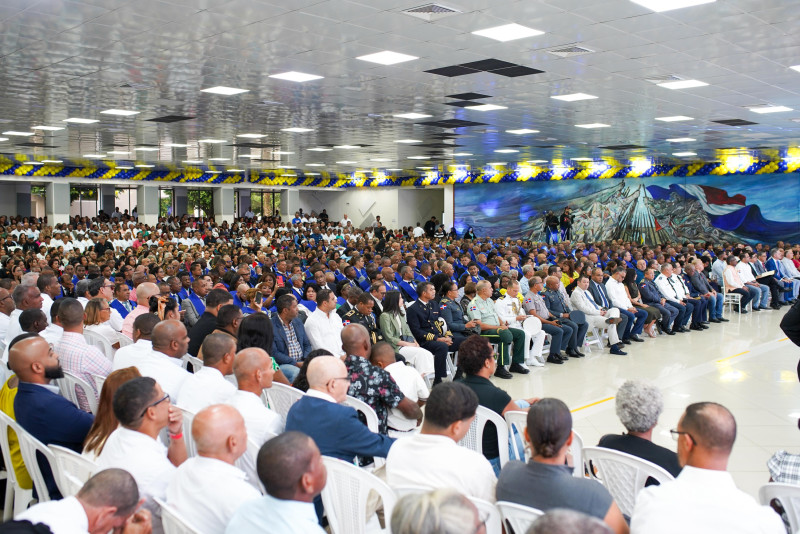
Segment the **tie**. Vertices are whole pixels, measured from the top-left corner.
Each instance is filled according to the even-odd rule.
[[[600,294],[602,301],[603,306],[605,307],[609,307],[609,303],[605,295],[605,291],[602,285],[603,284],[597,284],[598,286],[598,290]]]
[[[668,282],[672,288],[675,293],[675,297],[680,300],[677,290],[674,285],[673,281],[672,280],[670,276],[668,279],[667,277]]]
[[[775,271],[778,276],[776,277],[780,278],[778,279],[783,278],[779,265],[779,260],[773,258],[775,266]]]
[[[599,309],[597,305],[594,301],[589,292],[585,291],[583,292],[587,300],[589,300],[589,301],[595,309]]]
[[[569,309],[560,292],[557,291],[556,294],[557,294],[560,301],[563,309],[565,313],[569,313]]]

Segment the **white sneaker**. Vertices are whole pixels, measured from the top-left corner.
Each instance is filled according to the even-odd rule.
[[[526,365],[530,366],[543,367],[544,363],[535,358],[530,359],[532,360],[526,362]]]

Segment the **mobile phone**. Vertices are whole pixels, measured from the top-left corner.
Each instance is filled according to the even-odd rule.
[[[255,293],[255,298],[254,296],[255,303],[260,305],[261,304],[263,300],[263,295],[261,291]]]

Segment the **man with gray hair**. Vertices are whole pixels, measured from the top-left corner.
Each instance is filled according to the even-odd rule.
[[[554,509],[549,511],[535,521],[533,525],[529,528],[526,534],[612,534],[612,530],[601,520],[578,511],[566,509]]]
[[[530,291],[530,282],[533,277],[535,273],[535,266],[531,263],[529,263],[522,266],[522,277],[519,281],[520,287],[520,294],[525,295]]]
[[[676,453],[652,442],[652,434],[664,406],[662,393],[657,387],[645,381],[639,380],[627,380],[619,389],[616,395],[616,413],[627,432],[621,435],[609,434],[601,438],[598,446],[623,452],[643,459],[662,467],[674,477],[678,476],[681,470]]]
[[[43,301],[39,289],[34,285],[18,285],[13,289],[12,296],[16,309],[11,312],[9,316],[9,323],[5,341],[6,347],[18,335],[23,333],[22,329],[19,323],[19,317],[24,310],[31,309],[41,309]]]

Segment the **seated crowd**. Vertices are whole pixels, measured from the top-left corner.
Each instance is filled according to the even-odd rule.
[[[724,245],[646,246],[628,243],[561,243],[550,245],[508,240],[444,240],[434,219],[423,228],[392,232],[381,225],[355,230],[346,215],[338,224],[325,217],[298,213],[290,224],[275,218],[243,219],[231,225],[185,217],[162,220],[153,228],[126,217],[51,226],[25,220],[6,228],[0,280],[0,337],[8,370],[0,395],[0,411],[41,443],[71,449],[96,466],[95,473],[76,495],[64,495],[59,472],[42,457],[37,464],[46,486],[34,488],[16,438],[8,437],[9,456],[19,486],[51,497],[0,527],[0,531],[43,522],[53,532],[161,532],[167,505],[201,533],[322,532],[327,519],[321,496],[328,482],[328,458],[364,466],[402,496],[385,522],[395,533],[482,532],[486,522],[471,499],[511,502],[546,512],[530,532],[665,532],[679,529],[736,532],[783,532],[780,517],[737,489],[725,468],[737,433],[733,415],[718,403],[692,403],[676,423],[677,454],[650,441],[663,405],[659,390],[642,382],[625,382],[617,397],[617,412],[627,433],[603,436],[599,446],[627,453],[662,467],[676,480],[643,489],[631,517],[624,517],[608,488],[591,479],[572,476],[572,417],[565,403],[555,398],[514,399],[490,380],[581,357],[590,329],[617,356],[644,337],[699,331],[723,320],[723,294],[735,294],[738,313],[779,307],[796,299],[800,276],[791,249]],[[506,461],[498,426],[488,422],[474,450],[463,442],[480,411],[527,412],[526,428],[508,437],[531,455]],[[291,386],[299,399],[284,410],[275,399]],[[450,368],[457,351],[458,370]]]

